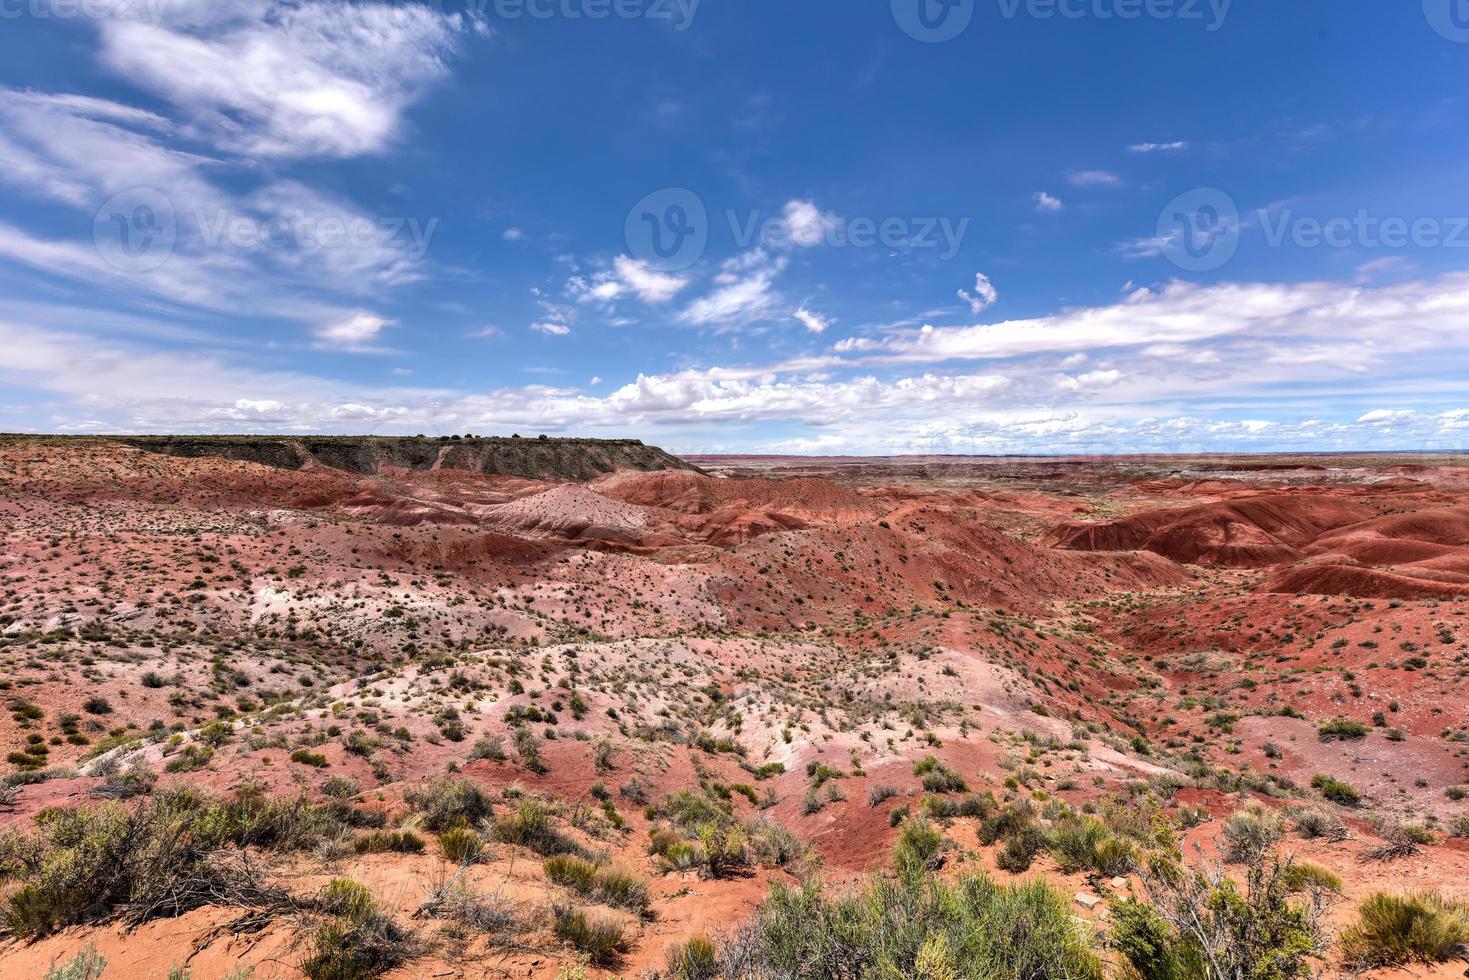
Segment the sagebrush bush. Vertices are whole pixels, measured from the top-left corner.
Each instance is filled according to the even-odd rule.
[[[543,856],[568,854],[586,857],[586,849],[556,828],[552,821],[551,815],[543,803],[538,800],[528,798],[522,800],[515,811],[496,818],[491,827],[491,836],[495,841],[526,847]]]
[[[422,787],[413,789],[404,794],[405,801],[423,816],[423,827],[433,832],[441,832],[460,826],[477,823],[491,815],[491,802],[479,787],[468,780],[438,775]]]
[[[34,833],[9,833],[0,838],[0,879],[14,879],[20,884],[0,910],[9,929],[17,936],[34,937],[69,924],[120,916],[130,922],[175,915],[237,896],[255,901],[265,896],[266,889],[245,869],[225,861],[218,853],[225,845],[283,849],[304,849],[345,831],[339,814],[329,807],[315,807],[302,800],[270,800],[248,791],[229,801],[190,790],[171,790],[132,807],[116,802],[78,808],[45,810],[37,815]]]
[[[934,978],[984,977],[988,980],[1029,980],[1035,978],[1102,980],[1105,967],[1086,925],[1072,916],[1065,896],[1039,881],[1003,887],[981,873],[949,885],[928,872],[907,877],[872,879],[859,893],[829,899],[814,880],[795,887],[777,883],[753,920],[724,950],[725,976],[733,980],[752,980],[772,976],[831,977],[911,977]]]
[[[1222,978],[1246,978],[1262,980],[1303,980],[1311,975],[1311,960],[1327,949],[1327,936],[1320,922],[1334,896],[1307,872],[1296,876],[1289,861],[1265,856],[1245,869],[1243,887],[1218,867],[1192,869],[1167,861],[1154,863],[1142,877],[1151,905],[1131,898],[1116,903],[1110,941],[1143,980],[1218,980]],[[1302,901],[1292,901],[1293,887],[1306,893]]]

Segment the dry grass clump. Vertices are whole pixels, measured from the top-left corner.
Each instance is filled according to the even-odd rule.
[[[1388,967],[1413,963],[1434,964],[1469,955],[1469,906],[1434,893],[1395,895],[1376,893],[1365,900],[1359,910],[1358,921],[1340,936],[1340,948],[1344,961],[1350,966],[1361,969]]]

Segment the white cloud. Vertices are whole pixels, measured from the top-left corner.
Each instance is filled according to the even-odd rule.
[[[1189,145],[1185,140],[1163,143],[1142,143],[1134,144],[1128,147],[1129,151],[1136,153],[1175,152],[1186,150]]]
[[[320,0],[246,0],[236,3],[181,2],[167,5],[158,24],[132,18],[101,21],[102,59],[117,72],[184,109],[218,144],[254,156],[302,157],[311,156],[350,157],[381,151],[399,135],[403,113],[428,83],[439,78],[469,21],[423,4],[331,3]]]
[[[805,326],[808,331],[819,334],[824,332],[836,321],[832,318],[808,309],[803,306],[795,310],[792,315]]]
[[[814,452],[1110,452],[1221,449],[1454,448],[1469,434],[1469,407],[1449,406],[1430,411],[1362,406],[1355,417],[1326,422],[1308,411],[1282,415],[1282,385],[1262,387],[1249,407],[1222,419],[1216,398],[1208,410],[1158,412],[1153,402],[1131,402],[1131,369],[1109,363],[1080,375],[1056,375],[1053,361],[953,374],[930,370],[892,377],[858,374],[838,380],[802,367],[715,369],[642,376],[599,397],[571,388],[532,385],[473,394],[432,389],[359,386],[334,379],[232,366],[222,359],[113,343],[85,334],[20,326],[0,320],[0,383],[50,393],[49,428],[103,427],[117,431],[421,431],[430,424],[473,431],[547,429],[609,435],[633,434],[677,445],[720,423],[779,423],[783,436],[767,441],[758,433],[738,437],[738,448],[752,451],[806,439]],[[1414,378],[1411,394],[1422,395],[1421,380]],[[1230,385],[1235,401],[1245,389]]]
[[[1063,202],[1058,198],[1044,191],[1039,191],[1034,194],[1033,198],[1036,206],[1036,210],[1043,212],[1060,212],[1063,208]]]
[[[1068,179],[1074,186],[1083,187],[1103,186],[1108,187],[1119,187],[1123,183],[1120,177],[1112,172],[1100,170],[1082,170],[1070,174]]]
[[[392,325],[393,321],[368,313],[358,313],[348,318],[325,326],[316,331],[316,336],[326,345],[349,351],[367,351],[385,327]]]
[[[976,273],[974,292],[971,293],[961,287],[956,294],[968,304],[972,313],[977,314],[993,305],[998,300],[998,292],[985,273]]]
[[[579,302],[610,303],[629,293],[636,295],[642,302],[652,305],[668,302],[689,283],[689,279],[655,270],[648,263],[623,255],[615,257],[612,271],[603,271],[590,278],[575,276],[568,283],[568,292]]]
[[[551,321],[541,321],[530,324],[530,329],[548,336],[565,336],[571,333],[571,328],[563,323]]]
[[[835,215],[822,212],[811,200],[791,200],[784,206],[784,220],[790,242],[799,247],[808,248],[822,244],[830,233],[841,226],[840,221]]]
[[[783,256],[773,257],[761,250],[755,250],[726,261],[715,281],[719,288],[692,303],[678,315],[683,322],[698,326],[734,327],[772,316],[781,304],[781,297],[773,287],[773,282],[789,261]]]
[[[515,227],[505,228],[502,234],[503,240],[510,242],[515,242],[523,240],[525,236],[523,230]]]
[[[614,262],[616,274],[623,285],[637,294],[644,303],[657,304],[669,301],[688,284],[687,279],[653,270],[647,263],[624,256],[618,256]]]

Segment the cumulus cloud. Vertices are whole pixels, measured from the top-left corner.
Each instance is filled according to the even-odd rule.
[[[623,286],[632,291],[645,303],[655,304],[667,302],[688,284],[688,279],[656,271],[645,262],[625,256],[618,256],[614,263],[617,276]]]
[[[957,295],[967,303],[972,313],[979,314],[994,304],[998,298],[998,293],[988,276],[983,273],[976,273],[975,280],[974,293],[959,288]]]
[[[840,221],[835,215],[822,212],[812,200],[791,200],[784,206],[784,221],[790,244],[804,248],[814,247],[823,243],[830,232],[840,227]]]
[[[1042,212],[1058,212],[1062,210],[1064,206],[1062,201],[1058,198],[1045,191],[1038,191],[1032,196],[1035,203],[1036,210]]]
[[[94,425],[121,431],[362,431],[417,432],[429,427],[495,432],[529,428],[611,435],[635,434],[678,445],[706,425],[771,423],[792,434],[768,445],[756,431],[738,438],[738,448],[755,450],[806,439],[814,452],[1110,452],[1141,451],[1462,448],[1469,435],[1469,409],[1461,403],[1434,410],[1368,404],[1340,421],[1280,413],[1279,385],[1261,389],[1248,408],[1221,419],[1216,410],[1160,412],[1128,396],[1129,371],[1119,364],[1100,364],[1083,373],[1056,373],[1054,362],[956,373],[930,368],[889,376],[857,372],[838,378],[807,363],[645,374],[600,396],[575,389],[535,385],[470,393],[448,390],[362,386],[329,378],[231,365],[225,359],[113,342],[93,335],[0,322],[0,383],[49,394],[55,405],[54,428]],[[370,319],[342,330],[359,342],[377,333]],[[1236,402],[1246,395],[1234,384]]]
[[[644,303],[655,305],[668,302],[690,282],[687,278],[655,270],[646,262],[620,254],[614,261],[612,270],[597,273],[589,279],[582,276],[573,277],[568,283],[568,292],[579,302],[610,303],[626,295],[634,295]]]
[[[822,333],[835,322],[832,318],[808,309],[803,306],[796,309],[793,313],[794,318],[801,322],[809,332],[818,334]]]
[[[326,325],[317,330],[316,335],[323,344],[349,351],[361,351],[372,350],[371,346],[384,328],[392,325],[392,321],[373,314],[362,312],[343,320]]]

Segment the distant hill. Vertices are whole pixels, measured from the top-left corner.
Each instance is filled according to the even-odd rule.
[[[209,457],[251,462],[293,471],[314,464],[358,474],[372,474],[391,468],[418,470],[442,469],[550,480],[586,481],[617,470],[699,470],[669,453],[634,439],[613,440],[536,437],[449,437],[201,435],[99,436],[17,435],[3,439],[56,442],[105,441],[172,456],[195,458]]]

